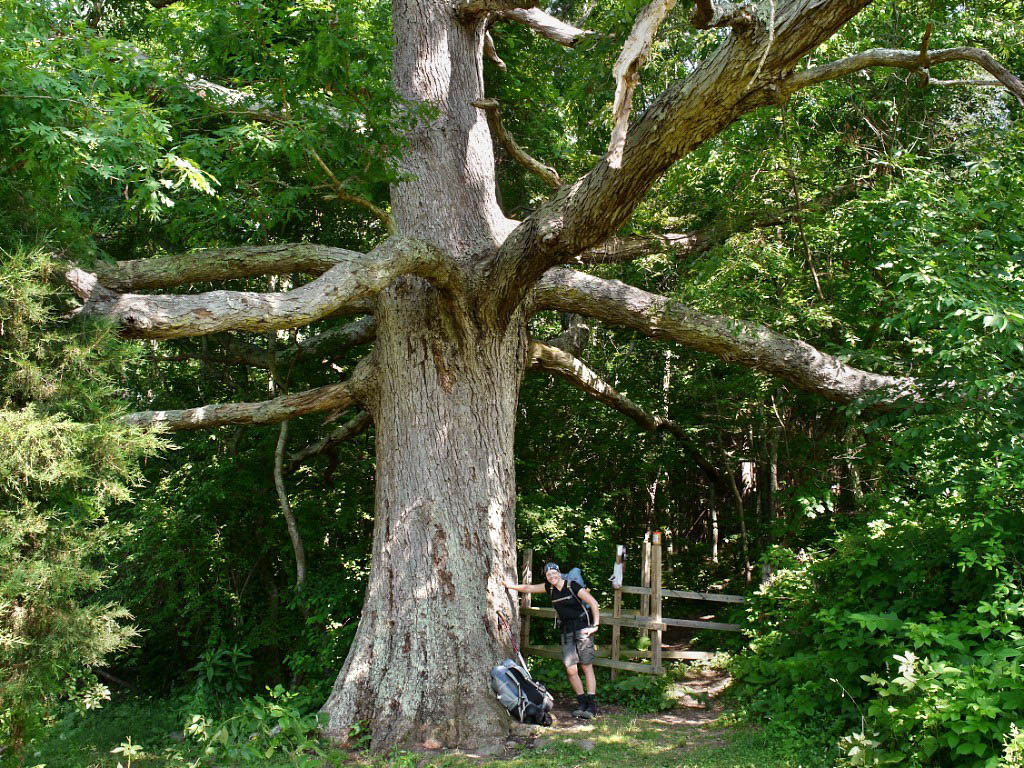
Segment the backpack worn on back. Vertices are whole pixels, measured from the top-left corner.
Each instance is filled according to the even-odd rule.
[[[565,580],[577,583],[582,588],[586,587],[581,571],[580,567],[573,567],[568,573],[564,575]]]
[[[567,582],[575,582],[581,588],[586,588],[580,567],[574,567],[568,572],[562,575]],[[589,621],[591,620],[590,611],[586,606],[573,591],[573,595],[578,605]],[[556,615],[554,622],[555,629],[560,629],[561,625],[561,619]]]
[[[553,706],[553,698],[543,685],[533,679],[525,668],[512,659],[507,659],[491,669],[491,687],[499,701],[514,718],[523,723],[546,725],[552,724],[551,710]]]

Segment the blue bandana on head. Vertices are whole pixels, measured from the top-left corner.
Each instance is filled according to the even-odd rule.
[[[544,567],[543,571],[545,575],[549,570],[554,570],[560,573],[560,569],[558,564],[553,562],[548,562]]]

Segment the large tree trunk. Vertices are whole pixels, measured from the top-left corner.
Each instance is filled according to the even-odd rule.
[[[377,303],[376,386],[366,400],[376,427],[376,512],[372,565],[361,620],[351,651],[324,708],[329,736],[344,742],[355,722],[369,722],[375,750],[397,745],[476,748],[497,743],[508,730],[508,717],[488,688],[489,667],[509,653],[495,617],[499,610],[514,618],[515,607],[501,583],[515,575],[515,482],[513,440],[518,391],[527,361],[526,317],[520,310],[505,324],[479,314],[481,265],[512,228],[496,204],[491,140],[484,114],[470,103],[483,96],[482,68],[483,20],[456,19],[451,4],[434,0],[406,0],[394,3],[395,85],[407,99],[435,106],[437,117],[416,127],[401,163],[410,178],[392,189],[393,213],[400,233],[432,242],[446,252],[460,280],[442,292],[420,278],[402,277],[379,295]]]
[[[514,322],[505,333],[463,340],[447,322],[444,305],[432,288],[403,281],[386,291],[378,310],[377,362],[383,375],[369,405],[375,418],[377,461],[376,516],[371,573],[359,628],[351,651],[324,710],[329,716],[328,734],[344,742],[353,722],[371,722],[374,747],[411,744],[470,747],[495,743],[507,730],[508,717],[487,686],[489,667],[508,654],[495,618],[496,611],[515,611],[501,582],[515,573],[513,434],[518,390],[526,359],[525,322]]]

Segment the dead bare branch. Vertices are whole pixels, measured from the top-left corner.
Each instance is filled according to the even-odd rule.
[[[674,435],[684,449],[707,476],[716,483],[723,482],[716,467],[704,458],[681,426],[668,418],[650,413],[617,391],[600,376],[574,355],[560,348],[531,340],[529,347],[530,369],[548,372],[560,377],[595,399],[628,417],[642,429],[653,432],[666,431]]]
[[[502,144],[514,160],[539,177],[552,189],[557,189],[562,183],[557,171],[535,159],[522,149],[504,127],[500,114],[498,102],[493,99],[480,99],[472,102],[473,106],[484,110],[492,133]]]
[[[622,152],[625,142],[633,93],[639,81],[639,71],[643,66],[648,56],[659,26],[671,9],[675,6],[676,0],[652,0],[640,12],[613,68],[616,87],[612,110],[614,125],[609,142],[607,160],[611,169],[621,168]]]
[[[489,30],[484,34],[484,55],[503,71],[507,71],[507,66],[497,53],[493,38]]]
[[[955,61],[971,61],[986,70],[1024,106],[1024,83],[986,51],[976,48],[958,47],[937,50],[930,52],[926,50],[872,49],[832,62],[797,72],[779,81],[777,85],[780,96],[784,98],[797,91],[816,84],[848,75],[861,70],[876,67],[888,67],[919,71],[927,70],[939,64]]]
[[[567,47],[573,47],[584,37],[593,33],[564,22],[553,16],[537,8],[521,8],[512,10],[503,11],[500,15],[505,18],[529,27],[539,35]]]

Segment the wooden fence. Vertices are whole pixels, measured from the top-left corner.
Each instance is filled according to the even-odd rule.
[[[598,648],[595,666],[611,667],[613,680],[618,670],[658,675],[664,672],[663,660],[696,660],[711,657],[709,652],[662,649],[662,634],[670,627],[726,631],[740,631],[740,625],[709,621],[668,618],[663,615],[663,601],[668,598],[723,603],[744,603],[743,596],[664,589],[662,583],[661,532],[646,535],[641,555],[641,586],[624,585],[615,589],[611,614],[602,608],[601,623],[612,626],[612,640],[610,649]],[[555,618],[554,608],[532,606],[532,593],[523,593],[520,598],[521,630],[521,646],[525,655],[561,659],[560,647],[530,644],[531,616]],[[637,628],[650,634],[650,650],[622,649],[621,627]],[[525,549],[522,556],[520,583],[532,583],[533,549]],[[636,595],[640,597],[638,610],[623,610],[622,595]],[[615,564],[624,566],[624,547],[619,545]],[[650,659],[649,663],[622,660],[623,656],[633,659]]]

